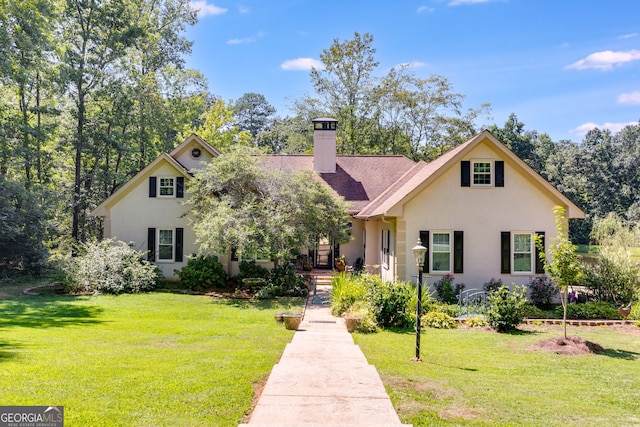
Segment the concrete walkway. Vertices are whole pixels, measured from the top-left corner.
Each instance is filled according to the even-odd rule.
[[[248,423],[240,426],[402,426],[394,409],[374,366],[369,365],[360,348],[354,344],[352,337],[347,331],[343,319],[332,316],[327,302],[331,286],[319,286],[316,295],[310,295],[307,302],[304,318],[291,343],[287,345],[279,363],[275,365]]]

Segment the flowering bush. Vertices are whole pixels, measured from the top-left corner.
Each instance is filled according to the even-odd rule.
[[[66,283],[67,291],[87,291],[109,293],[113,294],[142,292],[149,291],[155,288],[161,278],[161,274],[158,268],[143,258],[143,253],[136,251],[124,242],[113,239],[106,239],[99,242],[88,242],[80,248],[80,255],[68,261],[64,267],[67,278]]]
[[[556,283],[552,279],[545,275],[543,276],[538,276],[530,278],[528,286],[530,294],[530,300],[536,307],[543,308],[548,308],[552,303],[553,298],[559,295],[559,289]]]

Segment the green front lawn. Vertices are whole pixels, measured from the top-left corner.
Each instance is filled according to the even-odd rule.
[[[355,334],[354,338],[371,364],[375,365],[403,422],[419,426],[565,426],[640,425],[640,332],[635,330],[623,332],[611,327],[570,327],[567,332],[600,344],[606,349],[606,354],[596,355],[564,356],[528,348],[537,341],[562,335],[561,326],[541,326],[532,331],[510,334],[499,334],[477,329],[471,330],[457,329],[453,330],[425,329],[422,334],[421,351],[423,362],[417,364],[409,359],[414,355],[415,335],[411,332],[395,332],[385,331],[374,334]]]
[[[107,295],[74,297],[60,296],[16,296],[9,287],[0,288],[0,355],[0,402],[4,405],[64,405],[66,426],[236,426],[251,407],[254,386],[266,378],[293,334],[274,321],[274,314],[293,304],[298,311],[304,302],[301,298],[282,303],[215,300],[211,297],[168,293],[111,296]]]

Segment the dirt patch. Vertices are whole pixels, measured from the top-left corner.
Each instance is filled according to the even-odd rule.
[[[251,409],[244,414],[242,421],[243,424],[249,423],[252,414],[257,405],[259,400],[268,380],[268,375],[259,381],[252,384],[253,390],[253,395]]]
[[[557,354],[566,355],[601,354],[606,350],[601,346],[599,344],[588,341],[578,336],[569,336],[566,338],[555,338],[539,341],[528,348],[534,350],[539,350],[537,349],[553,352]]]

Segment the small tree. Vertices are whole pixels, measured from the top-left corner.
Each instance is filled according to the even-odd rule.
[[[546,271],[559,288],[561,293],[561,300],[563,308],[563,320],[564,336],[565,340],[567,336],[566,320],[567,316],[568,288],[569,286],[577,283],[582,274],[582,265],[576,254],[577,246],[573,245],[569,239],[568,234],[568,222],[564,208],[560,206],[556,206],[553,211],[554,213],[557,232],[557,236],[551,242],[548,253],[549,257],[546,256],[542,243],[540,239],[536,239],[540,254],[540,259],[544,263]]]

